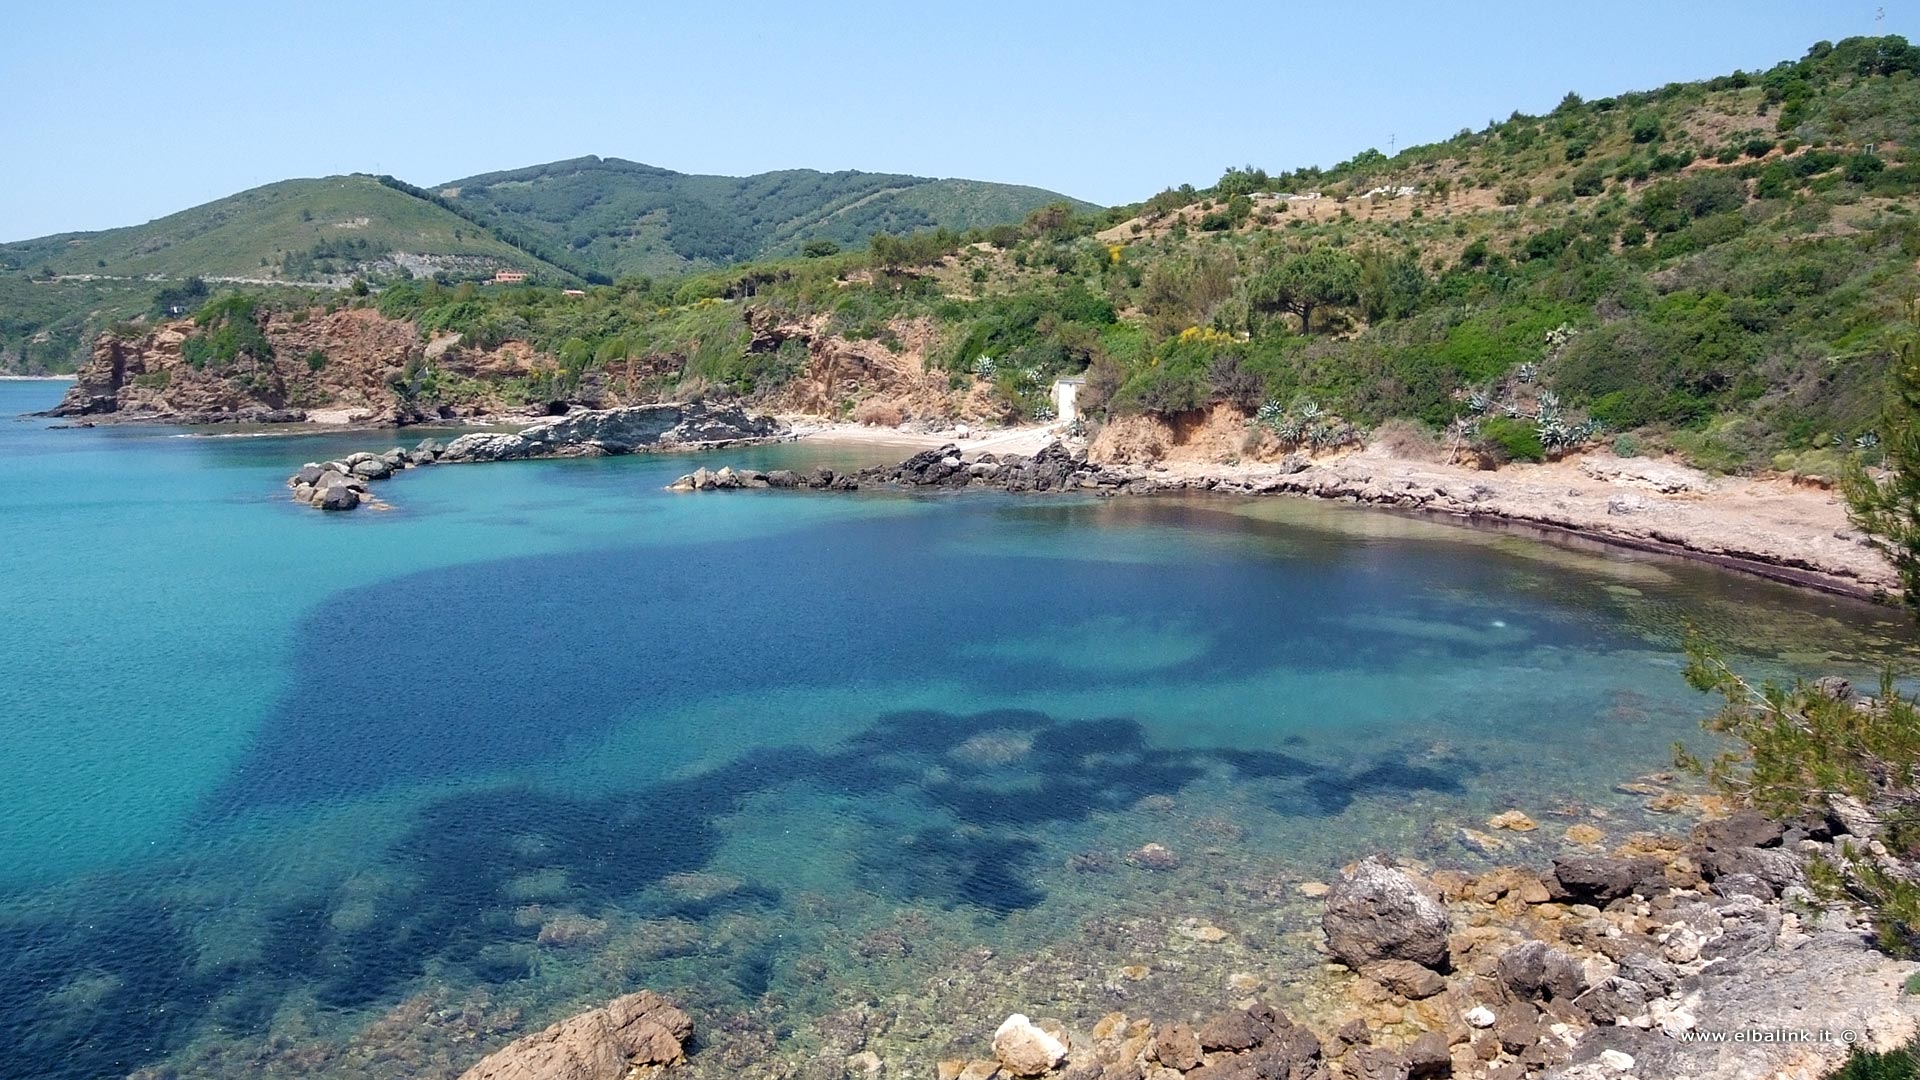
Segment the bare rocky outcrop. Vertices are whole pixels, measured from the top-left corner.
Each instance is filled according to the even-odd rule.
[[[492,1053],[461,1075],[460,1080],[618,1080],[651,1074],[684,1060],[684,1044],[694,1029],[688,1014],[649,990],[618,998],[604,1007],[569,1018]]]
[[[453,439],[439,459],[447,463],[505,461],[549,457],[611,456],[636,452],[700,448],[707,449],[786,438],[787,426],[772,417],[750,413],[735,405],[665,403],[604,410],[579,411],[537,422],[516,433],[474,433]]]
[[[295,500],[322,510],[351,510],[370,501],[369,483],[385,480],[406,469],[435,464],[482,463],[554,457],[582,457],[714,448],[770,441],[787,437],[786,425],[770,417],[750,414],[736,406],[716,406],[697,403],[652,405],[578,412],[541,421],[515,433],[473,433],[443,444],[429,438],[411,450],[397,447],[383,453],[359,452],[329,462],[308,462],[286,480]]]
[[[748,352],[768,354],[784,347],[804,349],[805,363],[791,379],[755,403],[772,412],[821,416],[842,416],[847,403],[856,402],[852,418],[892,427],[904,421],[982,420],[1002,415],[1005,406],[995,402],[987,380],[967,379],[956,390],[949,374],[928,362],[938,343],[937,329],[930,319],[897,320],[887,325],[884,338],[853,338],[828,332],[829,315],[796,318],[770,307],[749,307],[744,314],[751,335]]]

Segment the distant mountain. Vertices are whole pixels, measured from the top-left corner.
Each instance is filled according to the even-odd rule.
[[[797,253],[808,240],[830,240],[847,247],[862,245],[875,231],[904,232],[945,227],[958,230],[1018,221],[1036,208],[1065,201],[1084,211],[1093,207],[1044,189],[987,182],[846,171],[787,170],[740,177],[683,174],[622,159],[589,157],[455,180],[436,189],[438,195],[480,220],[566,254],[554,258],[615,277],[631,273],[670,274],[774,255]]]
[[[70,275],[183,278],[192,275],[297,281],[327,279],[369,269],[512,265],[541,270],[540,261],[445,208],[364,174],[284,181],[259,187],[139,225],[94,232],[69,233],[0,245],[0,268]]]
[[[124,278],[201,276],[269,281],[343,281],[351,276],[406,277],[446,270],[467,277],[511,266],[559,280],[686,272],[773,254],[796,253],[811,239],[861,246],[873,232],[968,227],[1018,221],[1037,207],[1070,199],[1042,189],[972,181],[854,172],[782,171],[741,178],[691,175],[615,159],[589,157],[474,177],[425,190],[387,177],[353,175],[281,181],[135,226],[0,244],[0,272]]]

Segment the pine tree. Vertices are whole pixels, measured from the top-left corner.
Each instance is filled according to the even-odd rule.
[[[1885,474],[1877,478],[1856,458],[1850,461],[1841,483],[1850,519],[1892,563],[1900,579],[1905,604],[1920,618],[1920,329],[1914,330],[1896,351],[1890,397],[1883,410],[1879,439],[1885,455]],[[1920,328],[1920,302],[1909,302],[1909,324]]]

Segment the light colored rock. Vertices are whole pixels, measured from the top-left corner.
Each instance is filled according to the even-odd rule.
[[[1492,1027],[1496,1018],[1494,1012],[1484,1005],[1477,1005],[1466,1011],[1463,1017],[1466,1023],[1477,1029],[1486,1029]]]
[[[1188,919],[1175,926],[1174,932],[1180,936],[1204,944],[1214,944],[1225,940],[1230,936],[1227,932],[1213,925],[1195,920]]]
[[[692,1023],[687,1014],[652,992],[644,991],[616,999],[606,1006],[573,1017],[514,1042],[488,1056],[461,1075],[460,1080],[622,1080],[637,1066],[670,1065],[683,1059],[682,1043],[692,1034]]]
[[[1312,899],[1318,899],[1327,896],[1331,891],[1331,886],[1325,883],[1316,881],[1301,883],[1296,890],[1301,896]]]
[[[1604,842],[1606,838],[1605,832],[1597,827],[1586,823],[1577,823],[1568,827],[1564,834],[1564,839],[1569,843],[1581,846],[1595,846]]]
[[[1456,834],[1457,841],[1469,849],[1484,856],[1494,857],[1510,849],[1511,845],[1505,840],[1473,828],[1461,827]]]
[[[877,1077],[882,1074],[884,1067],[882,1059],[873,1050],[865,1050],[849,1056],[845,1059],[848,1076],[857,1080],[861,1078]]]
[[[1488,827],[1497,830],[1507,830],[1519,832],[1529,832],[1538,828],[1537,823],[1526,814],[1518,810],[1510,809],[1494,816],[1487,823]]]
[[[1160,843],[1148,843],[1128,854],[1124,859],[1129,865],[1151,871],[1170,871],[1176,869],[1182,864],[1178,854]]]
[[[1600,1062],[1609,1069],[1620,1072],[1628,1072],[1634,1068],[1635,1060],[1633,1056],[1617,1050],[1609,1049],[1602,1051],[1599,1057]]]
[[[1067,1046],[1058,1038],[1036,1025],[1025,1014],[1015,1013],[1009,1016],[996,1031],[993,1042],[994,1053],[1003,1067],[1015,1076],[1030,1077],[1043,1075],[1059,1065],[1067,1056]]]

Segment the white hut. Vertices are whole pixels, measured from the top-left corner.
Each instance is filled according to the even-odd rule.
[[[1077,407],[1077,395],[1080,388],[1086,381],[1084,377],[1068,377],[1058,379],[1053,383],[1052,396],[1054,410],[1057,420],[1064,423],[1070,423],[1078,418]]]

